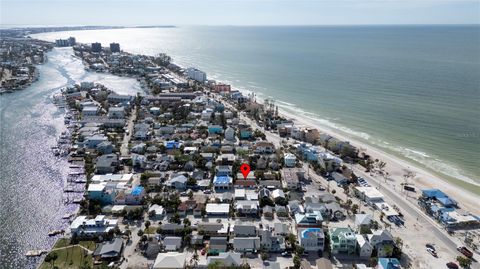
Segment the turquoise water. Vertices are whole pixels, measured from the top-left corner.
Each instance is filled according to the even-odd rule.
[[[119,42],[123,50],[152,55],[162,52],[170,54],[177,63],[186,66],[195,66],[206,71],[209,77],[229,82],[239,88],[256,92],[261,98],[274,97],[279,107],[316,119],[320,123],[395,154],[415,161],[436,172],[468,182],[480,183],[480,142],[480,26],[368,26],[346,27],[182,27],[166,29],[129,29],[47,33],[36,36],[50,41],[60,37],[75,36],[79,42]]]

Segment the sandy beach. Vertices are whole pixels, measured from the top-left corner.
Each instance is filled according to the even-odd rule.
[[[468,190],[454,184],[446,179],[432,173],[396,156],[386,153],[379,149],[358,141],[336,131],[321,125],[312,120],[304,118],[295,114],[280,110],[280,114],[294,121],[296,125],[303,126],[308,126],[316,128],[321,132],[326,133],[339,139],[349,142],[358,148],[360,148],[374,159],[378,159],[387,163],[384,170],[389,173],[389,177],[385,182],[390,185],[399,192],[402,188],[401,183],[405,182],[404,179],[405,170],[407,169],[415,174],[414,178],[407,181],[417,188],[417,196],[420,189],[429,188],[436,188],[440,189],[449,195],[458,202],[461,208],[477,215],[480,215],[480,209],[477,207],[480,200],[478,193],[478,186],[469,183],[465,183],[466,186],[471,185]]]

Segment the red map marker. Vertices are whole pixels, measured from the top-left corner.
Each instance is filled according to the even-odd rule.
[[[240,166],[240,170],[243,175],[245,180],[246,180],[247,177],[251,169],[249,165],[245,163]]]

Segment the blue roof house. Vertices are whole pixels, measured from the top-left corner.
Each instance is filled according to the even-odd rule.
[[[213,134],[219,134],[223,133],[223,127],[219,125],[209,125],[208,128],[208,132],[210,135]]]
[[[173,141],[165,141],[164,143],[164,147],[165,146],[167,150],[178,149],[180,148],[182,144],[181,142]]]
[[[126,204],[131,205],[137,205],[141,203],[143,199],[145,194],[145,190],[144,187],[140,186],[137,186],[133,188],[128,192],[125,194],[127,194],[125,200],[126,200]]]
[[[215,189],[229,189],[232,187],[233,183],[233,179],[229,176],[218,176],[218,175],[214,177],[213,182]]]

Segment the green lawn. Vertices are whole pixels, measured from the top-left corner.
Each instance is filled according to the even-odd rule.
[[[80,244],[78,245],[80,245],[92,251],[94,251],[96,247],[96,243],[93,241],[82,241],[78,243]]]
[[[151,226],[149,228],[144,230],[144,234],[151,234],[149,235],[153,234],[156,234],[157,227]]]
[[[49,262],[50,263],[43,262],[39,268],[40,269],[50,269],[57,265],[58,268],[73,269],[77,269],[86,263],[93,269],[93,265],[92,256],[87,254],[85,250],[78,246],[73,246],[68,248],[54,251],[58,256],[58,257],[53,264]],[[64,239],[62,238],[57,241],[54,247],[55,248],[65,247],[70,245],[69,239]],[[92,241],[81,241],[79,244],[88,249],[94,251],[96,243]]]
[[[73,269],[77,269],[86,263],[91,267],[93,267],[92,256],[87,254],[85,250],[77,246],[76,246],[65,249],[59,250],[54,251],[58,256],[54,263],[49,263],[43,262],[39,269],[50,269],[54,267],[52,266],[57,266],[58,268]]]

